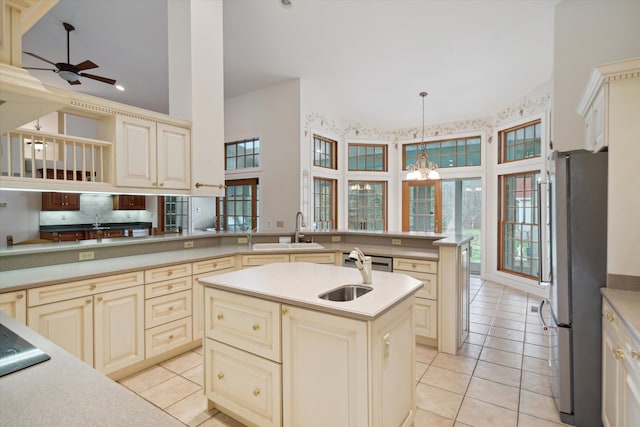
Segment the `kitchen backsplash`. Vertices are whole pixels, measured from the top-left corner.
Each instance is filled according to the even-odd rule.
[[[85,224],[92,224],[96,222],[96,215],[100,224],[109,223],[142,222],[152,222],[152,213],[147,210],[113,210],[113,205],[112,196],[107,194],[80,194],[80,211],[40,211],[40,225],[62,225]]]

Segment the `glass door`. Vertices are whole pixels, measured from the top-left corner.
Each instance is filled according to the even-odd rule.
[[[442,223],[441,218],[442,214],[441,197],[441,181],[425,180],[427,181],[402,181],[403,190],[402,231],[421,231],[434,232],[438,233],[442,231]]]

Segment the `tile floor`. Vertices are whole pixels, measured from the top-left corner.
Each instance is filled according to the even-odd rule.
[[[562,426],[551,395],[547,364],[548,345],[535,313],[528,313],[529,304],[538,304],[539,298],[502,286],[483,283],[477,278],[472,278],[470,318],[471,324],[469,338],[457,356],[448,355],[426,346],[416,345],[416,400],[417,408],[414,427],[465,426],[557,427]],[[201,349],[195,349],[121,380],[121,384],[189,426],[216,427],[220,426],[241,427],[241,423],[216,410],[206,412],[206,400],[202,393],[203,370]]]

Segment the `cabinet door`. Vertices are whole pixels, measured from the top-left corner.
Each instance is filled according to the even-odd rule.
[[[158,135],[157,152],[157,177],[158,187],[172,189],[190,189],[191,181],[191,145],[190,130],[160,123],[158,123],[157,128]]]
[[[414,313],[416,334],[423,337],[433,339],[437,339],[437,301],[415,297],[415,309]]]
[[[26,291],[14,291],[16,292],[11,292],[0,294],[0,311],[12,317],[25,324],[26,324]]]
[[[74,193],[42,192],[42,205],[41,209],[44,211],[69,210],[80,210],[80,194]]]
[[[137,195],[118,195],[113,197],[113,210],[144,210],[146,207],[146,200],[145,196]]]
[[[619,418],[618,414],[619,390],[619,365],[615,355],[616,343],[615,337],[603,318],[603,336],[602,359],[602,421],[605,427],[617,427]]]
[[[157,187],[156,154],[157,150],[156,137],[156,122],[137,118],[117,116],[116,123],[116,182],[116,186],[123,186],[153,188]]]
[[[628,366],[625,362],[623,393],[623,403],[622,416],[624,417],[624,421],[622,425],[627,427],[640,426],[640,362],[637,358],[633,358],[628,362]]]
[[[144,360],[144,290],[141,286],[95,295],[94,330],[95,360],[95,369],[107,374]]]
[[[204,286],[198,282],[198,279],[224,273],[235,271],[235,267],[217,270],[193,276],[193,338],[194,340],[203,338],[204,334],[204,303],[205,299],[204,294]],[[228,265],[228,258],[220,260],[222,261],[220,265]],[[193,263],[195,272],[197,263]]]
[[[28,326],[43,336],[61,347],[65,350],[93,367],[93,297],[84,297],[33,307],[28,309]]]
[[[282,319],[283,367],[283,426],[368,426],[367,333],[367,326],[366,322],[293,307],[284,307]]]

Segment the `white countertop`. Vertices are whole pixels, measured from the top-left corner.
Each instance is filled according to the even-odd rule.
[[[606,299],[618,313],[622,321],[637,342],[640,342],[640,292],[607,288],[601,288],[601,292]]]
[[[60,426],[77,427],[93,426],[100,427],[183,426],[180,422],[127,389],[108,378],[19,322],[0,312],[0,322],[7,327],[49,355],[51,359],[25,369],[0,377],[0,425],[16,427]]]
[[[318,295],[344,284],[362,284],[362,277],[357,269],[300,262],[302,263],[276,263],[203,278],[198,281],[207,286],[282,303],[314,309],[353,318],[372,320],[413,294],[422,287],[422,282],[404,274],[373,271],[371,286],[374,290],[351,301],[341,302],[320,299]]]

